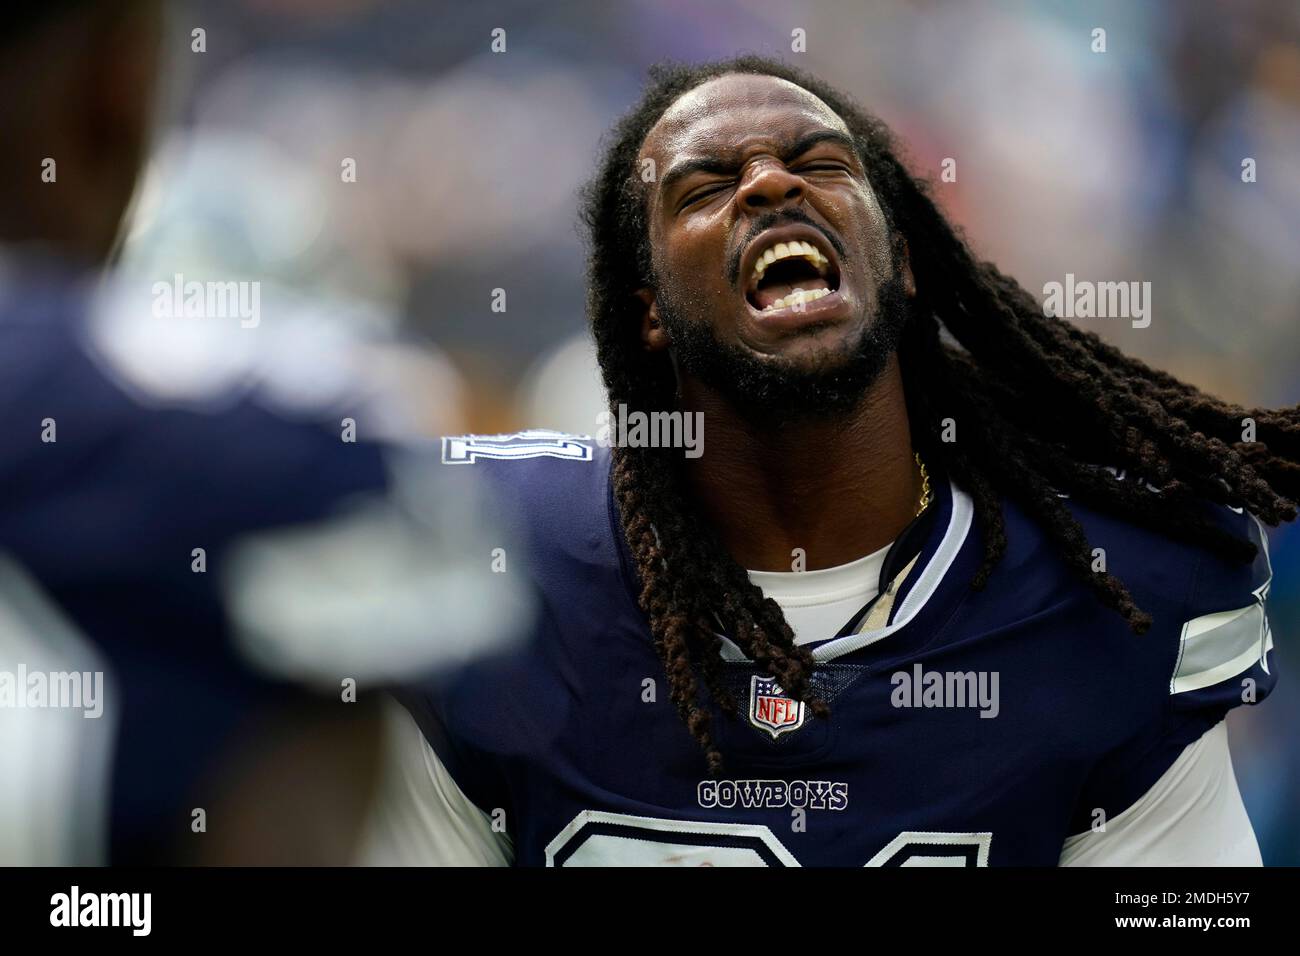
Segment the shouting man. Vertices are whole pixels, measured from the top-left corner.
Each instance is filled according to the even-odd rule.
[[[1263,699],[1275,676],[1264,604],[1271,578],[1261,524],[1293,519],[1300,482],[1299,411],[1244,410],[1206,395],[1046,313],[1030,292],[973,253],[902,164],[887,128],[824,83],[776,62],[752,58],[656,70],[642,102],[619,124],[586,200],[591,318],[611,410],[701,414],[707,438],[700,455],[630,441],[607,451],[589,439],[550,432],[445,439],[444,463],[484,474],[523,515],[541,611],[530,646],[408,691],[391,730],[391,765],[371,828],[368,861],[433,863],[878,865],[1259,864],[1260,854],[1233,777],[1223,721],[1228,709]]]

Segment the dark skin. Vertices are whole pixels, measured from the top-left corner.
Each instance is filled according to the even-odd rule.
[[[675,304],[692,321],[709,323],[718,339],[790,368],[827,367],[844,360],[876,318],[881,284],[893,276],[889,229],[841,119],[811,93],[775,77],[731,74],[701,85],[676,101],[647,136],[641,152],[661,173],[646,193],[651,247],[659,284],[672,287]],[[727,397],[678,366],[679,393],[684,411],[704,413],[706,454],[687,461],[694,494],[736,560],[751,570],[790,571],[793,548],[804,549],[808,570],[837,566],[878,550],[896,538],[914,517],[922,485],[912,450],[901,374],[896,354],[849,414],[764,427],[746,420]],[[835,261],[836,292],[805,309],[766,315],[746,299],[749,267],[767,232],[751,237],[757,217],[802,211],[814,225],[797,227]],[[642,336],[647,351],[672,350],[672,341],[660,322],[658,290],[648,287],[638,293],[645,306]],[[909,297],[916,289],[904,256],[903,279]],[[738,276],[732,266],[738,253],[743,264]],[[833,254],[834,239],[845,255]]]
[[[0,56],[0,85],[9,92],[0,103],[0,127],[6,147],[0,154],[0,243],[41,244],[70,263],[95,268],[110,259],[119,241],[123,218],[131,201],[149,142],[163,24],[161,0],[135,0],[128,4],[90,4],[67,12],[7,45]],[[42,182],[43,161],[54,159],[57,180]]]

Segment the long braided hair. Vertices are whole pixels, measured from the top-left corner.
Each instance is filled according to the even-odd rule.
[[[697,66],[663,65],[653,68],[642,101],[615,126],[598,171],[584,195],[583,220],[590,233],[588,310],[611,409],[665,410],[675,407],[676,379],[667,354],[645,352],[640,339],[641,304],[634,293],[653,277],[643,183],[637,175],[637,156],[649,131],[676,98],[707,81],[734,72],[786,78],[819,98],[845,121],[891,230],[904,236],[917,292],[898,350],[914,447],[971,495],[985,551],[972,585],[981,589],[1006,548],[1001,496],[1013,499],[1041,527],[1072,571],[1139,634],[1152,623],[1117,577],[1094,570],[1086,535],[1057,492],[1182,541],[1208,546],[1234,560],[1250,561],[1256,546],[1215,526],[1198,504],[1206,500],[1245,508],[1269,524],[1294,519],[1300,491],[1300,408],[1248,410],[1220,401],[1107,345],[1096,335],[1046,315],[1032,294],[989,262],[979,262],[918,181],[905,169],[888,128],[824,82],[780,62],[745,56]],[[722,712],[734,715],[737,706],[723,681],[718,632],[725,633],[782,688],[824,718],[828,708],[810,692],[811,656],[797,645],[778,605],[752,584],[686,495],[678,461],[665,449],[618,447],[613,450],[612,486],[641,587],[639,600],[667,674],[672,700],[715,775],[722,769],[705,692]],[[960,441],[940,441],[944,418],[960,419]],[[1241,442],[1244,418],[1255,419],[1257,441]],[[1144,480],[1122,480],[1097,462],[1132,471]]]

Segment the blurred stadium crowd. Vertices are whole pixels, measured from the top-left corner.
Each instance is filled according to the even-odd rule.
[[[203,343],[115,337],[122,350],[163,378],[159,388],[195,389],[221,375],[223,349],[270,349],[292,325],[318,346],[275,356],[282,380],[306,391],[328,389],[334,342],[403,340],[365,353],[372,371],[403,396],[404,430],[497,432],[535,425],[589,434],[604,402],[584,326],[583,246],[576,218],[576,196],[592,168],[600,136],[632,101],[650,62],[756,52],[787,57],[856,95],[911,145],[913,167],[936,178],[944,158],[956,159],[956,182],[935,184],[938,197],[983,254],[1033,289],[1065,277],[1151,281],[1154,318],[1147,329],[1114,319],[1076,320],[1132,353],[1233,401],[1269,407],[1300,402],[1300,6],[1281,0],[1077,4],[799,0],[435,3],[418,0],[202,0],[173,7],[159,127],[122,256],[124,274],[258,279],[264,288],[261,327],[254,338],[230,329]],[[1238,709],[1229,722],[1238,777],[1267,864],[1300,864],[1300,534],[1286,526],[1273,535],[1273,624],[1284,674],[1267,707]],[[807,53],[789,52],[794,28],[806,30]],[[1257,163],[1257,181],[1242,183],[1244,157]],[[1106,29],[1106,52],[1091,49],[1096,26]],[[495,28],[504,29],[505,52],[490,49]],[[191,50],[196,27],[205,31],[205,52]],[[505,289],[506,311],[492,310],[496,289]],[[348,159],[355,161],[355,183],[340,174]]]

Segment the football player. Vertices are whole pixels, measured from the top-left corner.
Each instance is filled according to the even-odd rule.
[[[444,467],[475,470],[512,499],[524,520],[541,609],[529,647],[408,690],[391,726],[390,764],[367,861],[585,866],[589,864],[922,865],[1259,864],[1260,854],[1233,776],[1223,717],[1269,693],[1276,674],[1265,604],[1271,576],[1261,525],[1294,518],[1300,448],[1297,410],[1244,409],[1213,398],[1053,316],[1018,282],[976,256],[905,166],[887,127],[821,81],[777,62],[748,58],[655,70],[642,101],[619,124],[585,200],[590,239],[589,311],[612,415],[702,415],[704,443],[685,452],[621,426],[610,450],[587,438],[542,432],[445,440]]]

